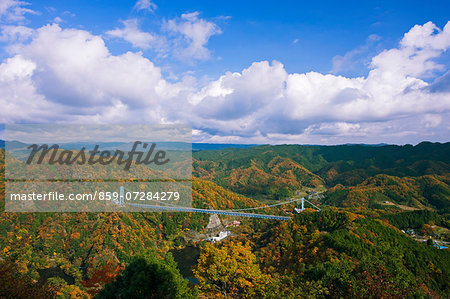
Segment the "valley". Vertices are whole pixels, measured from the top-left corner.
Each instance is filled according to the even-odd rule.
[[[232,211],[289,217],[286,221],[192,212],[110,213],[0,213],[0,285],[3,290],[17,291],[16,280],[27,282],[20,286],[20,291],[45,297],[88,298],[93,297],[104,298],[111,292],[139,291],[139,286],[127,287],[124,281],[144,270],[139,265],[148,264],[149,269],[161,269],[168,281],[156,283],[155,288],[168,282],[174,293],[167,297],[248,298],[396,297],[405,296],[444,298],[450,293],[449,279],[450,259],[449,243],[450,214],[450,143],[442,144],[422,143],[416,146],[307,146],[287,145],[208,150],[193,152],[193,170],[192,189],[193,209]],[[302,196],[319,208],[320,212],[305,202],[304,210],[300,210]],[[226,237],[213,239],[228,231]],[[4,178],[0,186],[4,193]]]

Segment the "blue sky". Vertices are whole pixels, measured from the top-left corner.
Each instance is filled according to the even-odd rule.
[[[12,0],[3,0],[0,6],[0,42],[2,63],[0,67],[0,100],[5,108],[0,116],[2,123],[42,122],[101,123],[119,122],[188,123],[194,127],[194,141],[260,143],[310,143],[329,144],[353,142],[376,143],[416,143],[422,140],[449,141],[449,65],[450,30],[449,19],[450,3],[439,1],[220,1],[32,1],[28,3]]]
[[[142,30],[158,31],[163,20],[177,17],[184,13],[199,12],[201,17],[217,23],[222,32],[209,40],[208,45],[214,55],[211,59],[197,63],[195,67],[187,65],[178,66],[177,71],[193,70],[201,75],[216,77],[227,71],[238,71],[255,61],[268,60],[278,60],[284,63],[288,72],[302,72],[315,71],[326,73],[333,69],[332,58],[337,55],[342,55],[365,44],[369,35],[377,35],[380,39],[373,49],[368,50],[366,54],[368,58],[385,48],[392,48],[412,26],[430,21],[441,28],[449,21],[450,2],[433,1],[280,1],[276,3],[270,1],[159,1],[153,12],[133,9],[135,1],[33,1],[30,7],[42,13],[29,17],[30,23],[37,27],[45,23],[52,22],[56,16],[65,19],[61,26],[86,29],[95,34],[102,34],[120,25],[120,20],[137,18]],[[126,42],[108,40],[108,45],[113,53],[119,54],[130,49]],[[349,75],[367,75],[367,70],[362,60],[359,65],[339,72]],[[148,49],[145,55],[155,59],[155,53]],[[162,65],[168,62],[164,60],[157,60]]]

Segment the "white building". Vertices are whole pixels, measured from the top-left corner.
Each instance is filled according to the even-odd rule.
[[[205,239],[213,243],[220,241],[224,239],[230,235],[231,235],[231,231],[221,231],[217,236],[212,237]]]

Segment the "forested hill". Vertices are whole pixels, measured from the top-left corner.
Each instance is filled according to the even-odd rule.
[[[0,202],[0,299],[6,286],[15,290],[14,284],[18,278],[14,275],[3,278],[2,273],[10,272],[1,261],[13,261],[20,272],[25,274],[41,284],[46,282],[48,277],[62,277],[64,284],[69,283],[70,287],[63,287],[68,292],[80,291],[79,287],[88,292],[97,293],[98,286],[110,281],[136,256],[152,248],[156,248],[160,252],[166,252],[176,246],[185,245],[182,236],[186,230],[199,231],[205,228],[209,220],[209,215],[200,213],[159,213],[153,212],[143,213],[3,213],[4,192],[1,193]],[[211,182],[201,180],[194,178],[192,184],[193,207],[227,209],[258,206],[258,202],[224,189]],[[2,191],[4,186],[2,181]]]
[[[417,177],[425,175],[447,175],[450,171],[450,143],[437,143],[423,142],[415,146],[409,145],[400,146],[394,145],[373,146],[357,145],[318,146],[290,145],[265,145],[242,149],[227,149],[211,151],[200,151],[194,153],[194,175],[206,179],[212,180],[220,185],[241,193],[251,195],[257,193],[270,194],[273,189],[281,188],[272,181],[271,175],[277,176],[277,181],[281,178],[290,182],[282,185],[292,190],[299,185],[311,187],[317,187],[323,184],[329,187],[339,184],[346,186],[354,186],[360,184],[367,179],[378,174],[383,174],[400,177]],[[248,176],[251,180],[246,181]]]
[[[158,288],[167,293],[166,285],[187,287],[168,252],[195,245],[200,251],[200,257],[192,272],[199,282],[189,290],[200,292],[198,296],[215,298],[225,294],[232,298],[321,298],[325,297],[340,298],[374,297],[379,298],[420,297],[447,298],[449,293],[449,251],[436,249],[433,239],[442,242],[448,241],[449,217],[444,211],[450,204],[448,144],[423,143],[416,146],[389,146],[371,147],[352,145],[326,147],[304,146],[261,146],[244,149],[227,149],[194,153],[194,177],[192,183],[193,206],[208,209],[235,209],[260,206],[261,202],[234,192],[285,196],[284,192],[301,189],[328,190],[317,204],[322,204],[320,213],[308,209],[295,216],[287,206],[258,211],[293,216],[289,221],[276,221],[219,216],[224,223],[239,219],[238,226],[227,227],[233,234],[215,245],[203,242],[210,215],[199,213],[0,213],[0,297],[12,297],[16,294],[30,294],[38,287],[49,289],[53,295],[44,297],[81,298],[97,294],[107,284],[115,295],[133,288],[142,294],[146,288]],[[414,206],[421,211],[402,212],[378,208],[387,201],[391,204]],[[413,229],[428,239],[424,245],[399,230]],[[128,283],[127,277],[143,281],[142,285]],[[151,254],[146,263],[138,256]],[[156,282],[148,283],[148,277],[156,277]],[[0,172],[4,177],[4,164],[2,160]],[[0,188],[4,192],[4,179],[1,179]],[[170,298],[188,298],[184,296],[166,296]],[[4,151],[0,149],[0,161],[4,156]]]
[[[385,221],[347,212],[329,210],[318,213],[303,213],[296,215],[292,221],[273,224],[268,222],[259,235],[255,234],[254,246],[260,257],[261,264],[268,269],[275,269],[274,272],[283,273],[282,280],[292,282],[291,291],[284,290],[286,298],[325,298],[430,298],[448,298],[449,290],[449,283],[450,252],[441,250],[417,242]]]
[[[379,208],[396,207],[418,209],[427,209],[432,208],[446,213],[450,212],[450,179],[449,175],[444,176],[434,175],[428,175],[417,177],[398,177],[381,174],[369,178],[360,184],[353,186],[343,186],[339,184],[331,188],[326,192],[324,202],[331,205],[343,207],[352,207]]]
[[[333,168],[337,170],[348,171],[361,168],[369,171],[372,175],[381,172],[389,172],[393,175],[418,176],[432,173],[436,174],[448,172],[450,160],[450,142],[440,143],[423,142],[415,146],[409,145],[400,146],[396,145],[372,146],[356,145],[317,146],[301,145],[265,145],[242,149],[227,149],[211,151],[201,151],[194,153],[194,158],[199,161],[214,161],[222,169],[237,168],[250,165],[252,160],[259,160],[266,163],[278,156],[288,158],[301,165],[311,171],[320,173]]]

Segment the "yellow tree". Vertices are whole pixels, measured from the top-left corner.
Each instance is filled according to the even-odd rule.
[[[199,288],[207,295],[211,295],[236,298],[242,298],[265,297],[270,288],[269,284],[270,280],[270,276],[262,273],[256,261],[256,256],[253,254],[249,245],[238,242],[225,242],[217,247],[211,244],[207,244],[202,250],[197,267],[193,271],[199,282]]]

